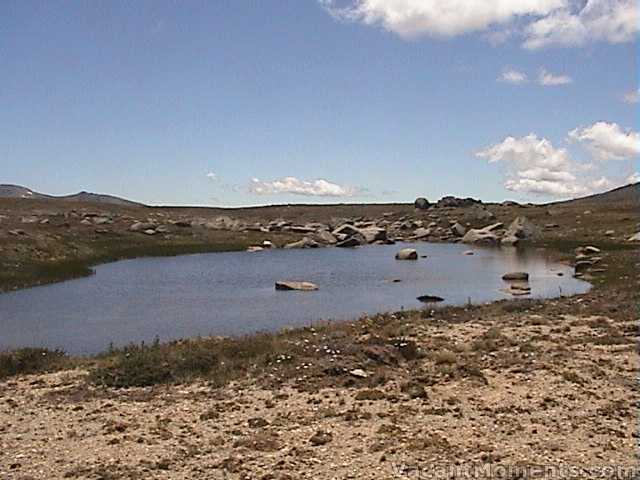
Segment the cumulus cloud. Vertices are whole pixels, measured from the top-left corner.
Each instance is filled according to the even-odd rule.
[[[597,160],[623,160],[633,158],[640,155],[640,133],[630,130],[623,130],[617,123],[598,122],[588,127],[578,128],[571,131],[568,136],[570,140],[578,142],[585,146]]]
[[[357,21],[370,25],[377,25],[404,38],[414,38],[426,35],[448,37],[466,33],[486,30],[491,26],[505,24],[517,18],[530,15],[539,16],[547,15],[553,11],[566,5],[566,0],[394,0],[352,0],[347,2],[335,0],[318,0],[336,18],[351,21]]]
[[[637,0],[587,0],[582,8],[572,9],[570,5],[558,9],[526,26],[524,30],[525,41],[523,46],[528,49],[534,50],[554,45],[567,47],[578,46],[594,41],[605,41],[611,43],[619,43],[631,41],[640,32],[640,16],[638,11]]]
[[[548,140],[533,134],[518,138],[510,136],[498,143],[476,153],[477,157],[486,160],[490,163],[500,163],[504,166],[505,174],[504,187],[511,191],[528,194],[566,198],[590,194],[610,188],[612,183],[604,177],[594,179],[586,176],[586,168],[572,160],[566,148],[557,148]]]
[[[509,68],[505,68],[500,75],[497,80],[503,82],[514,84],[522,84],[527,82],[528,78],[526,74],[522,72]]]
[[[295,194],[295,195],[329,197],[351,197],[358,193],[358,188],[341,185],[322,179],[311,181],[302,180],[295,177],[285,177],[281,179],[270,181],[262,181],[256,178],[252,178],[249,188],[249,192],[260,195]]]
[[[626,183],[636,183],[640,182],[640,172],[635,172],[628,177],[627,176]]]
[[[213,171],[209,171],[206,175],[207,178],[212,181],[216,181],[219,179],[218,175],[214,172]]]
[[[631,41],[640,29],[636,0],[417,0],[317,0],[334,17],[341,20],[379,26],[407,40],[423,36],[448,37],[475,32],[489,32],[484,36],[494,45],[501,44],[516,30],[524,39],[524,48],[537,49],[552,45],[567,46],[579,46],[591,41],[604,41],[615,43]]]
[[[629,92],[623,95],[623,100],[625,103],[632,104],[636,104],[640,102],[640,89],[637,89],[637,90]]]
[[[543,86],[554,86],[565,85],[569,84],[573,82],[572,78],[566,75],[556,75],[547,71],[546,69],[541,69],[539,73],[538,79],[538,83]]]

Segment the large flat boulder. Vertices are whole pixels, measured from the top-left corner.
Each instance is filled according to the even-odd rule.
[[[500,242],[500,238],[493,230],[486,227],[482,229],[471,229],[463,236],[461,241],[464,243],[475,244],[480,244],[495,245]]]

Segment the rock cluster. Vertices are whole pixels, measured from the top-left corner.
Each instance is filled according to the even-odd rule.
[[[504,225],[501,223],[495,223],[479,229],[471,229],[462,237],[462,242],[479,244],[515,246],[534,239],[538,236],[538,228],[533,224],[524,216],[518,216],[504,231]]]

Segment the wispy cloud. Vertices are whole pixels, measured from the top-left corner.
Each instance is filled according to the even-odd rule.
[[[625,103],[632,104],[636,104],[640,102],[640,89],[637,89],[637,90],[629,92],[623,95],[622,99]]]
[[[284,178],[271,181],[262,181],[256,178],[252,179],[249,186],[249,192],[259,195],[267,195],[290,194],[305,196],[334,197],[352,197],[358,193],[359,189],[349,186],[337,184],[323,179],[319,179],[311,181],[302,180],[295,177],[284,177]]]
[[[556,75],[547,71],[545,68],[540,70],[538,78],[538,83],[543,86],[557,86],[566,85],[572,83],[573,79],[569,76],[565,75]]]
[[[497,79],[498,81],[517,85],[526,83],[529,80],[526,74],[517,70],[510,68],[505,68]]]
[[[209,171],[206,175],[206,179],[207,178],[212,181],[216,181],[220,179],[219,178],[218,175],[214,172],[213,171]]]

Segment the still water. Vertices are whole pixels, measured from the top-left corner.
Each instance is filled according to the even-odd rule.
[[[509,271],[526,271],[530,273],[531,297],[537,298],[587,292],[589,283],[572,278],[571,268],[548,260],[541,251],[471,247],[475,254],[471,256],[462,254],[471,248],[467,245],[418,243],[409,245],[373,246],[354,249],[278,250],[255,253],[235,252],[126,260],[96,267],[94,276],[0,295],[0,350],[28,346],[62,348],[71,354],[90,354],[105,350],[111,344],[120,346],[133,342],[174,339],[202,335],[238,335],[310,324],[315,321],[353,319],[363,314],[423,307],[416,297],[423,295],[436,295],[446,299],[441,305],[459,305],[469,302],[480,303],[511,297],[502,291],[505,285],[500,276]],[[313,292],[284,292],[273,289],[276,280],[304,280],[319,284],[320,290]],[[394,254],[405,246],[417,249],[420,255],[428,256],[417,261],[395,261]]]

